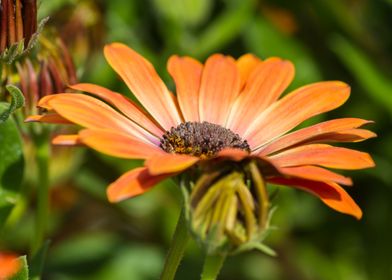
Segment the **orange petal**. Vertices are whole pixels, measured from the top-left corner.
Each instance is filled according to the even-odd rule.
[[[79,137],[79,135],[57,135],[59,136],[55,136],[52,140],[52,144],[57,145],[62,145],[69,146],[80,145],[81,143]]]
[[[174,80],[176,85],[176,91],[179,105],[185,120],[186,121],[199,121],[199,93],[201,78],[202,71],[203,67],[201,63],[193,58],[187,57],[180,57],[176,55],[170,57],[167,67],[170,74]]]
[[[283,174],[291,176],[315,181],[328,182],[334,182],[345,185],[351,186],[353,181],[349,178],[320,167],[314,166],[297,166],[295,167],[284,167],[279,169]]]
[[[337,184],[333,183],[318,182],[300,179],[275,178],[268,181],[275,184],[293,186],[311,193],[312,194],[319,197],[326,205],[335,210],[342,213],[346,214],[351,215],[360,220],[362,216],[362,211],[352,198],[348,195],[346,191]]]
[[[70,88],[81,91],[87,92],[96,96],[102,99],[115,107],[130,119],[156,136],[161,137],[165,132],[149,117],[147,113],[140,108],[131,100],[125,96],[119,93],[115,92],[103,87],[93,84],[82,83],[84,84],[77,84],[70,86]]]
[[[125,45],[118,43],[114,43],[105,46],[104,53],[107,60],[113,68],[121,77],[139,101],[154,118],[165,130],[169,130],[171,127],[175,127],[181,122],[181,118],[167,88],[156,72],[152,64],[136,52]]]
[[[37,106],[39,107],[50,111],[54,109],[52,108],[54,107],[50,106],[49,101],[56,97],[56,95],[68,94],[70,93],[55,93],[57,94],[47,95],[41,98],[38,102]]]
[[[363,141],[367,139],[376,137],[378,135],[371,131],[363,129],[351,129],[347,130],[329,133],[310,138],[303,142],[300,143],[303,144],[318,143],[327,142],[358,142]]]
[[[227,148],[225,149],[224,149],[219,152],[218,153],[216,157],[219,158],[226,158],[235,161],[240,161],[246,158],[251,156],[248,152],[238,149]]]
[[[259,64],[255,70],[251,74],[246,84],[245,88],[237,98],[234,103],[226,126],[240,135],[243,135],[247,129],[249,124],[270,105],[275,102],[291,82],[294,76],[294,67],[291,62],[282,60],[277,58],[271,58]]]
[[[0,279],[11,279],[11,277],[17,273],[20,268],[21,264],[17,256],[13,254],[5,253],[0,253]]]
[[[155,175],[170,173],[182,172],[192,166],[200,160],[198,157],[188,156],[189,155],[178,154],[162,153],[151,157],[145,161],[145,166],[149,169],[150,174]]]
[[[122,158],[137,159],[145,159],[152,156],[156,154],[163,153],[158,147],[146,143],[141,141],[136,138],[131,136],[128,134],[119,133],[111,131],[86,129],[79,132],[79,138],[81,142],[90,147],[100,152],[113,156]]]
[[[271,141],[285,133],[311,117],[331,110],[336,108],[343,104],[349,97],[350,87],[346,84],[341,82],[333,81],[331,82],[325,82],[317,83],[302,87],[295,91],[287,95],[267,108],[249,127],[247,131],[243,136],[248,142],[253,150]]]
[[[276,140],[268,144],[261,148],[259,154],[262,155],[267,155],[272,153],[289,147],[304,142],[312,138],[319,136],[326,140],[335,136],[330,134],[327,138],[325,134],[329,134],[332,132],[336,132],[348,130],[362,126],[371,122],[366,120],[355,118],[342,118],[340,119],[336,119],[316,124],[293,132],[283,136]]]
[[[286,167],[304,165],[318,165],[331,168],[344,169],[360,169],[374,167],[375,165],[369,154],[350,149],[320,144],[310,144],[308,145],[300,146],[269,157],[278,167]]]
[[[231,108],[232,104],[239,93],[240,87],[240,76],[236,65],[234,59],[218,54],[216,54],[209,57],[204,67],[202,75],[199,100],[199,113],[201,122],[205,121],[224,126]]]
[[[72,94],[55,94],[47,103],[59,114],[70,121],[87,128],[98,129],[105,129],[113,131],[122,131],[138,138],[145,142],[159,143],[159,139],[148,133],[148,132],[125,117],[103,102],[93,97],[82,94],[70,93]]]
[[[25,122],[40,122],[44,123],[61,124],[73,124],[73,123],[57,114],[58,113],[46,113],[48,114],[40,115],[36,115],[28,116],[25,120]]]
[[[171,174],[165,174],[157,176],[154,176],[150,174],[146,167],[139,167],[125,173],[108,187],[107,191],[107,195],[110,202],[118,202],[138,195],[142,194],[161,181],[173,175]]]
[[[243,89],[248,79],[248,78],[252,72],[262,60],[255,56],[255,55],[249,53],[244,55],[243,55],[237,59],[236,63],[239,71],[241,80],[240,89]]]

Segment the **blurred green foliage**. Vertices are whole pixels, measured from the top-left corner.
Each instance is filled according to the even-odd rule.
[[[272,223],[278,226],[266,242],[278,252],[278,257],[273,258],[254,252],[228,259],[219,279],[270,280],[298,279],[345,280],[379,280],[392,279],[392,245],[390,238],[392,231],[392,134],[391,126],[392,98],[392,6],[391,1],[351,0],[279,1],[233,0],[152,0],[146,1],[94,0],[42,0],[40,10],[41,17],[75,10],[88,1],[97,21],[86,30],[87,35],[96,26],[103,24],[97,32],[99,40],[85,36],[89,40],[87,57],[77,62],[81,81],[96,83],[131,96],[129,91],[105,62],[101,51],[104,43],[115,41],[124,42],[151,60],[167,83],[173,85],[165,69],[167,58],[173,54],[187,54],[203,60],[212,53],[219,52],[236,56],[250,52],[262,57],[279,56],[293,61],[296,67],[296,77],[290,89],[309,83],[322,80],[343,80],[352,86],[351,99],[341,108],[328,114],[328,118],[353,116],[376,121],[371,127],[380,137],[353,146],[372,154],[377,164],[376,169],[346,173],[354,178],[355,187],[348,190],[362,208],[365,215],[361,221],[333,212],[312,196],[287,188],[282,188],[276,200],[278,207]],[[165,255],[180,209],[180,195],[178,189],[169,182],[162,184],[143,196],[118,204],[108,204],[105,195],[105,187],[123,172],[141,163],[106,157],[87,150],[78,171],[68,178],[54,183],[51,189],[51,208],[50,235],[52,240],[43,279],[157,279],[162,268]],[[14,212],[3,231],[0,246],[25,254],[32,230],[31,211],[35,206],[35,201],[29,201]],[[195,244],[190,244],[176,279],[198,279],[202,263],[202,253]],[[64,27],[55,16],[46,24],[61,31]],[[65,42],[72,44],[72,38],[68,37]],[[1,156],[0,168],[4,162]]]

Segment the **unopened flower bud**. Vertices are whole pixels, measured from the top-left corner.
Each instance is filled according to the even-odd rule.
[[[64,92],[66,91],[68,85],[73,84],[77,82],[76,71],[71,57],[67,49],[61,39],[57,38],[52,41],[44,37],[40,37],[40,43],[41,47],[36,58],[27,58],[16,64],[20,87],[25,97],[26,105],[24,109],[25,116],[37,113],[37,103],[39,99],[48,94]]]
[[[13,60],[27,51],[33,46],[42,27],[47,19],[44,19],[38,26],[37,21],[37,0],[0,0],[0,60],[3,60],[9,63],[13,61]]]
[[[263,241],[269,228],[270,206],[269,199],[261,169],[256,160],[250,160],[237,163],[227,161],[212,167],[207,167],[207,170],[203,170],[202,174],[195,182],[191,188],[188,203],[188,217],[192,231],[198,240],[206,250],[207,254],[228,253],[234,253],[245,250],[257,248],[266,248],[261,242]]]

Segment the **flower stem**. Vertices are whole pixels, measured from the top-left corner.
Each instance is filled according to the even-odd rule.
[[[206,256],[202,274],[201,279],[202,280],[215,280],[217,277],[221,269],[226,258],[226,254],[221,254],[219,255],[208,255]]]
[[[161,276],[161,280],[170,280],[174,279],[175,274],[182,259],[187,243],[189,239],[189,235],[188,230],[186,226],[186,222],[184,212],[184,208],[181,212],[173,237],[171,246],[167,255],[164,268]]]
[[[37,205],[35,223],[35,231],[33,240],[32,245],[32,254],[36,253],[41,247],[43,243],[45,236],[47,228],[47,223],[49,216],[49,157],[50,145],[48,137],[48,133],[45,131],[35,139],[37,171],[38,172],[37,189]]]

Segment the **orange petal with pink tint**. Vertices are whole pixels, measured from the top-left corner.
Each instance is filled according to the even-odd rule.
[[[374,138],[378,135],[376,134],[371,131],[363,129],[350,129],[348,130],[347,130],[335,132],[324,134],[311,138],[310,138],[305,141],[301,142],[301,146],[303,144],[317,143],[330,142],[358,142],[366,140],[370,138]]]
[[[349,170],[354,169],[360,169],[374,167],[375,165],[369,154],[350,149],[320,144],[309,144],[288,150],[269,157],[273,163],[280,167],[286,167],[304,165],[318,165],[330,168],[345,169]]]
[[[38,102],[37,106],[39,107],[50,111],[54,109],[52,108],[54,107],[50,106],[49,101],[56,97],[57,95],[70,94],[68,93],[55,93],[57,94],[47,95],[41,98]]]
[[[163,152],[157,147],[151,144],[148,144],[139,140],[138,139],[127,134],[120,133],[112,131],[102,130],[95,130],[87,129],[79,132],[79,138],[81,142],[90,147],[100,152],[113,156],[122,158],[137,159],[145,159],[152,156]]]
[[[250,75],[257,66],[258,64],[262,62],[263,61],[254,55],[249,53],[244,55],[243,55],[237,59],[236,63],[240,74],[241,83],[240,84],[240,89],[243,89]]]
[[[181,154],[160,153],[162,154],[157,154],[149,158],[145,162],[145,166],[149,169],[150,174],[154,175],[158,175],[162,174],[182,172],[195,164],[200,160],[200,158],[192,156]]]
[[[105,46],[104,53],[107,60],[112,67],[121,77],[136,97],[144,107],[165,130],[168,130],[172,127],[176,127],[181,122],[181,118],[174,102],[173,101],[167,88],[156,72],[152,64],[136,52],[123,44],[117,43],[113,43]]]
[[[247,129],[249,124],[253,122],[255,118],[261,114],[268,106],[275,102],[291,82],[294,76],[294,67],[291,62],[282,60],[277,58],[270,58],[259,64],[256,69],[254,69],[247,81],[245,88],[237,98],[234,103],[226,126],[240,135],[243,135]]]
[[[174,80],[176,85],[176,90],[178,102],[183,116],[186,121],[192,121],[199,122],[199,92],[203,67],[201,63],[193,58],[187,57],[180,57],[175,55],[170,57],[167,67],[170,74]]]
[[[82,83],[70,86],[70,88],[81,91],[87,92],[96,96],[102,99],[115,107],[131,120],[135,122],[135,124],[139,125],[147,130],[151,133],[158,137],[162,136],[164,132],[152,119],[149,115],[140,108],[131,100],[125,96],[119,93],[115,92],[103,87],[93,84]]]
[[[159,143],[159,139],[155,137],[142,128],[131,121],[100,100],[87,95],[71,93],[72,94],[56,94],[47,102],[58,114],[74,123],[78,124],[84,127],[94,129],[104,129],[112,131],[120,131],[134,136],[145,142],[152,143]]]
[[[25,120],[25,122],[39,122],[43,123],[62,124],[74,124],[56,113],[47,113],[43,115],[34,115],[28,116]]]
[[[284,97],[267,108],[249,127],[247,131],[243,136],[248,142],[253,150],[275,139],[311,117],[329,111],[338,107],[344,103],[349,98],[350,88],[347,84],[341,82],[333,81],[331,82],[321,82],[302,87]]]
[[[315,166],[296,166],[294,167],[283,167],[279,169],[283,174],[291,176],[315,181],[328,182],[333,182],[345,185],[351,186],[353,181],[349,178],[323,168]]]
[[[326,205],[335,210],[342,213],[346,214],[351,215],[360,220],[362,216],[362,211],[352,198],[350,197],[344,189],[337,184],[333,183],[318,182],[309,180],[299,179],[274,178],[268,181],[275,184],[292,186],[301,189],[319,197]]]
[[[5,253],[0,253],[0,279],[9,279],[18,272],[21,266],[21,263],[17,256],[13,254]]]
[[[203,70],[199,98],[199,110],[200,122],[204,121],[224,126],[231,109],[232,104],[239,93],[240,89],[240,76],[237,67],[233,58],[224,56],[219,54],[216,54],[209,57],[206,62]]]
[[[259,155],[267,155],[294,145],[305,142],[316,137],[320,137],[326,141],[329,139],[334,139],[334,135],[329,133],[344,131],[349,130],[360,127],[366,124],[371,123],[371,121],[355,118],[343,118],[341,119],[336,119],[327,121],[310,126],[293,132],[283,136],[276,140],[266,145],[259,150]]]
[[[79,135],[57,135],[59,136],[55,136],[52,140],[52,144],[57,145],[72,146],[81,144],[79,137]]]
[[[247,152],[243,150],[230,148],[227,148],[222,150],[215,156],[218,158],[226,158],[235,161],[240,161],[250,156],[251,155]]]
[[[161,181],[173,175],[171,174],[165,174],[157,176],[154,176],[150,174],[146,167],[139,167],[129,171],[124,174],[114,182],[110,184],[107,190],[107,195],[110,202],[118,202],[138,195],[142,194],[150,189],[155,185]]]

